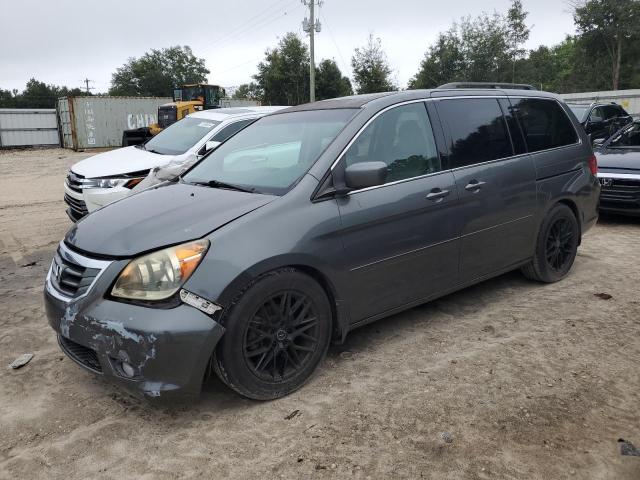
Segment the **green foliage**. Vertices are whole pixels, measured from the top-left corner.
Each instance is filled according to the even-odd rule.
[[[309,69],[310,59],[307,47],[296,34],[290,32],[283,37],[276,48],[266,50],[265,58],[258,66],[258,73],[253,77],[256,81],[258,91],[262,92],[262,102],[266,105],[296,105],[307,102],[309,98]]]
[[[61,87],[53,85],[48,85],[33,78],[31,78],[27,83],[24,90],[20,93],[17,89],[12,91],[0,89],[0,108],[55,108],[57,99],[64,96],[73,96],[88,95],[84,91],[78,88],[69,89],[65,86]]]
[[[509,44],[509,52],[512,62],[512,81],[515,82],[516,64],[518,60],[526,57],[527,50],[523,48],[524,43],[529,39],[530,34],[530,30],[526,24],[526,19],[529,13],[525,11],[521,0],[512,0],[512,4],[506,15],[506,22]]]
[[[256,100],[261,99],[262,95],[256,83],[252,82],[247,84],[243,84],[238,87],[234,93],[232,98],[237,99]]]
[[[608,66],[611,87],[615,90],[619,88],[622,76],[629,73],[622,71],[626,63],[623,59],[623,52],[631,45],[635,45],[640,39],[640,3],[636,0],[590,0],[575,3],[574,19],[577,29],[591,52],[594,56],[607,58],[606,62]]]
[[[334,60],[325,59],[321,61],[316,71],[316,99],[320,100],[345,96],[353,94],[351,83],[348,77],[342,75],[342,73]]]
[[[358,94],[392,91],[397,89],[390,78],[392,71],[389,65],[385,54],[382,48],[381,40],[370,35],[367,43],[364,47],[356,48],[351,61],[356,89]]]
[[[512,0],[511,6],[505,15],[481,15],[474,19],[466,18],[439,35],[435,43],[428,48],[419,70],[409,83],[409,88],[432,88],[452,81],[482,81],[528,83],[540,88],[561,93],[638,87],[640,79],[640,0],[575,0],[574,5],[574,18],[578,32],[577,36],[569,36],[560,44],[553,46],[543,46],[528,52],[522,47],[529,37],[529,29],[526,23],[527,14],[520,0]]]
[[[190,47],[175,46],[159,50],[154,49],[139,58],[131,58],[112,75],[112,85],[109,91],[109,95],[130,96],[172,96],[173,88],[184,84],[207,83],[207,76],[210,72],[205,65],[205,60],[194,55]]]

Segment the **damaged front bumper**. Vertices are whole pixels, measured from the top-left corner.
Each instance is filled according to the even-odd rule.
[[[60,274],[57,267],[52,267],[47,277],[44,294],[46,314],[50,325],[56,331],[61,349],[75,362],[84,368],[117,383],[133,393],[151,399],[192,396],[199,395],[212,352],[225,331],[212,317],[189,305],[182,303],[172,308],[153,308],[114,301],[104,297],[106,292],[127,261],[106,262],[85,291],[75,297],[60,292],[54,285],[52,275]],[[55,256],[81,265],[84,260],[92,261],[66,249],[62,243]]]

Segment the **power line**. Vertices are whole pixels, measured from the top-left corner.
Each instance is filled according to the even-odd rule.
[[[276,11],[272,11],[270,14],[264,15],[267,11],[272,10],[273,5],[254,17],[248,21],[243,23],[243,25],[219,37],[214,41],[207,44],[205,48],[212,48],[216,49],[228,45],[231,41],[235,41],[251,31],[261,29],[287,15],[285,10],[295,3],[297,2],[294,0],[285,5],[281,5]],[[283,4],[289,0],[281,0],[277,3]]]
[[[345,69],[345,74],[350,68],[350,64],[348,64],[345,60],[343,56],[340,48],[333,35],[332,30],[326,20],[326,16],[324,14],[320,13],[320,14],[325,25],[329,33],[329,35],[337,51],[342,63],[343,68]]]

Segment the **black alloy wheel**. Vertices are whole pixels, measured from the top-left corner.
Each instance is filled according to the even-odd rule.
[[[319,322],[312,300],[304,293],[293,290],[286,290],[272,296],[261,305],[248,323],[244,338],[244,358],[252,372],[260,379],[270,381],[290,379],[306,366],[319,344]]]
[[[567,276],[574,263],[580,241],[580,228],[577,218],[573,211],[568,205],[560,203],[553,206],[540,225],[534,254],[530,262],[521,269],[526,278],[537,281],[548,283],[556,282]]]
[[[572,223],[567,218],[561,217],[552,224],[546,242],[546,258],[549,266],[554,270],[559,272],[563,271],[569,261],[573,261],[572,253],[575,247],[574,230]]]
[[[332,309],[326,292],[318,282],[308,275],[295,269],[286,267],[262,275],[240,292],[219,320],[226,330],[215,350],[212,360],[213,369],[224,383],[243,396],[258,400],[269,400],[281,397],[299,388],[310,379],[327,352],[332,334]]]

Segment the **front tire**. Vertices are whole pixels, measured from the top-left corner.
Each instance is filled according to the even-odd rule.
[[[554,283],[566,277],[574,263],[580,238],[580,232],[578,222],[571,208],[564,204],[556,204],[551,210],[543,221],[539,232],[534,256],[529,264],[522,267],[523,274],[529,279],[546,283]]]
[[[221,320],[227,331],[216,349],[213,359],[213,367],[220,379],[239,394],[255,400],[270,400],[284,396],[301,387],[312,375],[325,356],[330,343],[332,310],[324,290],[314,279],[294,269],[286,268],[265,274],[243,291]]]

